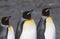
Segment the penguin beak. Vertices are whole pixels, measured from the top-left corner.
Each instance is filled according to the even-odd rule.
[[[11,17],[12,16],[7,17],[10,19]]]
[[[31,9],[30,12],[33,12],[33,9]]]
[[[32,11],[33,13],[33,9],[31,9],[27,15],[31,14]]]
[[[32,11],[33,13],[33,9],[31,9],[27,15],[31,14]]]
[[[5,19],[7,21],[12,17],[10,16]]]

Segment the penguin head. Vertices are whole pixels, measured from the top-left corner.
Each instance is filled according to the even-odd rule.
[[[34,10],[29,10],[31,11],[27,11],[23,12],[23,18],[26,19],[31,19],[31,12]]]
[[[44,8],[42,11],[42,15],[45,16],[49,16],[50,15],[49,8]]]
[[[9,20],[11,16],[7,17],[2,17],[1,22],[3,25],[9,25]]]

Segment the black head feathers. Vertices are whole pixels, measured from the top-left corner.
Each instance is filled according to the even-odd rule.
[[[27,11],[23,12],[23,18],[27,19],[31,19],[31,12],[34,10],[29,10],[31,11]]]
[[[9,20],[11,16],[7,17],[2,17],[1,22],[3,25],[9,25]]]
[[[45,16],[49,16],[50,15],[49,8],[44,8],[42,11],[42,15]]]

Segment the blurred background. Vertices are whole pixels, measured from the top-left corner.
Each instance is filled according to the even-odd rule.
[[[24,11],[33,9],[34,11],[32,13],[32,17],[35,21],[37,25],[39,21],[41,16],[42,9],[47,7],[51,7],[53,9],[50,9],[50,14],[54,22],[56,29],[56,35],[57,33],[56,39],[60,39],[60,0],[0,0],[0,19],[5,16],[11,16],[10,23],[13,27],[16,32],[17,23],[20,18],[21,18],[22,14]]]

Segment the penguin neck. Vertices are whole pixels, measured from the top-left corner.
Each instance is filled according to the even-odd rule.
[[[52,16],[48,16],[47,18],[51,17]]]
[[[42,18],[44,21],[47,17],[48,16],[42,16]]]
[[[21,20],[26,20],[23,18],[21,18]]]
[[[28,21],[29,20],[33,20],[31,19],[25,19]]]
[[[5,25],[1,24],[1,26],[7,28],[8,26],[9,25]]]

